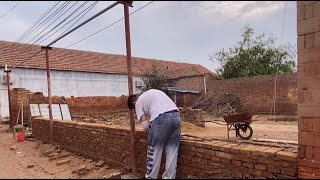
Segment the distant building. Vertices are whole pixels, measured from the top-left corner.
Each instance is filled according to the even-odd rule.
[[[121,55],[108,54],[76,50],[57,48],[53,48],[49,53],[51,68],[51,80],[52,96],[64,96],[68,97],[73,96],[77,97],[82,96],[115,96],[128,95],[127,65],[125,56]],[[133,67],[134,92],[139,93],[142,85],[140,78],[143,74],[143,70],[150,68],[155,61],[163,66],[168,68],[168,75],[175,80],[176,87],[191,89],[202,93],[206,92],[206,80],[215,77],[212,72],[200,65],[157,60],[133,57],[132,59]],[[44,51],[12,70],[12,88],[24,88],[33,92],[41,92],[47,96],[47,80],[46,71],[45,52]],[[9,115],[8,104],[6,77],[4,70],[5,63],[7,63],[9,68],[13,67],[40,50],[40,46],[2,41],[0,41],[0,73],[1,77],[0,88],[0,113],[1,117],[5,117]],[[28,49],[26,52],[22,53],[24,49]],[[14,51],[8,51],[12,48]]]

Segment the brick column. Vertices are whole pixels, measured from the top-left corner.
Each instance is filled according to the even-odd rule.
[[[9,91],[11,91],[11,99],[10,97],[11,103],[11,109],[12,117],[14,121],[14,125],[16,125],[17,122],[18,112],[19,114],[19,119],[18,124],[21,124],[21,112],[19,113],[19,108],[20,108],[21,100],[23,103],[23,114],[24,124],[27,124],[29,117],[29,107],[27,101],[27,95],[29,91],[23,88],[15,88]]]
[[[320,178],[320,1],[297,1],[297,8],[298,52],[298,114],[300,118],[299,121],[299,135],[298,176],[300,178]]]

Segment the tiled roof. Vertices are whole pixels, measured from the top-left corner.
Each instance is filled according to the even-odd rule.
[[[109,73],[118,74],[127,74],[127,65],[125,56],[119,55],[101,53],[84,51],[58,48],[53,48],[53,50],[49,51],[49,57],[51,65],[51,69],[56,70],[87,72]],[[132,60],[133,75],[143,75],[143,71],[151,67],[153,63],[158,63],[167,68],[170,77],[175,78],[190,76],[191,73],[184,75],[184,72],[186,72],[191,68],[195,70],[192,75],[199,75],[210,74],[214,75],[212,72],[200,65],[167,61],[133,57]],[[20,63],[41,49],[41,47],[36,45],[23,44],[4,41],[0,41],[0,66],[4,66],[7,61],[8,67],[13,67]],[[42,69],[46,69],[45,56],[45,51],[42,51],[37,55],[19,66],[17,67],[23,68]],[[27,51],[22,51],[28,47]]]

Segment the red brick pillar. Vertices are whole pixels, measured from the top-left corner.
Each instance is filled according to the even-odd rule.
[[[15,126],[17,122],[18,112],[19,114],[19,119],[18,124],[21,124],[21,109],[19,113],[19,111],[21,104],[22,101],[23,105],[23,114],[24,124],[27,124],[27,122],[29,118],[29,108],[27,100],[27,95],[29,91],[23,88],[15,88],[11,90],[10,96],[11,104],[11,112],[14,123]]]
[[[320,178],[320,1],[297,1],[297,13],[298,45],[298,114],[300,118],[299,121],[299,143],[298,178]]]

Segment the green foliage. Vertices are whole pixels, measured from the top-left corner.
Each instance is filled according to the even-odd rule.
[[[151,68],[147,69],[144,73],[144,76],[141,77],[141,80],[144,82],[145,86],[142,91],[146,91],[150,89],[155,89],[162,90],[162,88],[170,86],[170,85],[172,82],[172,81],[168,76],[168,72],[167,68],[163,67],[162,65],[158,63],[153,63],[155,64],[152,64]]]
[[[218,62],[221,66],[217,71],[219,76],[224,79],[263,75],[274,75],[278,70],[278,74],[285,73],[292,73],[296,71],[296,64],[295,60],[296,55],[295,51],[292,46],[288,45],[281,48],[275,47],[276,38],[272,37],[273,36],[268,37],[263,33],[257,36],[254,36],[254,30],[248,26],[246,26],[243,34],[242,35],[242,40],[238,42],[235,46],[231,48],[227,52],[224,48],[221,51],[217,52],[210,56],[210,60],[214,62]]]

